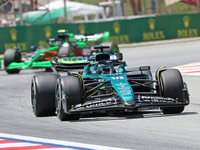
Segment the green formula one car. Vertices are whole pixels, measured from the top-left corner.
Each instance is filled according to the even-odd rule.
[[[126,62],[122,60],[122,53],[115,53],[115,59],[110,60],[110,55],[104,51],[88,57],[89,64],[85,66],[83,71],[75,72],[68,70],[70,65],[60,58],[51,58],[53,73],[50,73],[34,75],[31,84],[31,99],[33,112],[37,117],[56,115],[61,120],[78,120],[81,116],[82,113],[90,112],[103,112],[107,113],[120,112],[127,112],[139,109],[140,108],[160,108],[163,113],[166,114],[181,113],[184,109],[185,106],[189,104],[189,96],[186,83],[184,83],[180,72],[176,69],[167,69],[163,67],[159,68],[156,74],[156,80],[153,80],[149,66],[142,66],[134,70],[125,70]],[[94,48],[100,49],[109,48],[106,46],[98,46]],[[66,71],[65,73],[59,73],[59,70]]]
[[[66,30],[58,30],[59,34],[57,39],[49,39],[47,42],[49,43],[49,47],[45,48],[42,48],[32,47],[33,51],[28,53],[21,53],[20,49],[16,48],[12,49],[7,49],[4,53],[4,67],[7,73],[11,74],[15,73],[19,73],[20,71],[21,70],[29,68],[33,69],[42,68],[46,68],[47,72],[51,70],[51,65],[52,65],[49,58],[59,56],[57,57],[74,56],[80,56],[87,55],[91,53],[95,53],[98,51],[93,50],[91,46],[87,45],[86,41],[102,41],[101,45],[108,45],[111,47],[106,50],[107,52],[112,54],[113,53],[119,52],[119,49],[116,43],[108,41],[109,37],[109,32],[90,34],[79,35],[75,35],[71,33],[67,33]],[[74,59],[71,63],[76,62]]]

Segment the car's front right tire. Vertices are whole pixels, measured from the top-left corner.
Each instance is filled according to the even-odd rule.
[[[40,74],[33,76],[31,84],[31,101],[33,113],[38,117],[47,116],[54,116],[55,114],[55,89],[58,76],[55,74]]]
[[[166,97],[167,97],[175,99],[179,102],[182,102],[183,104],[184,100],[183,93],[184,85],[182,77],[180,71],[176,69],[166,69],[160,73],[160,82],[161,92],[165,98]],[[184,110],[184,106],[179,106],[181,107],[162,107],[160,108],[164,115],[165,114],[171,114],[180,113]]]
[[[99,45],[105,46],[109,46],[109,48],[105,48],[103,51],[111,54],[118,53],[120,52],[118,47],[117,43],[109,41],[108,42],[104,42]]]
[[[13,62],[20,62],[21,60],[21,54],[19,49],[7,49],[4,53],[4,65],[5,69],[8,74],[15,74],[20,72],[20,69],[6,69],[6,66],[7,68],[9,64]]]

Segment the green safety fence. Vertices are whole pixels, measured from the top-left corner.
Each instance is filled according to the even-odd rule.
[[[12,48],[16,46],[20,48],[22,52],[23,51],[30,51],[30,45],[38,45],[43,47],[47,46],[46,40],[50,38],[57,38],[58,33],[57,32],[58,29],[67,29],[71,33],[77,34],[92,33],[96,33],[100,32],[109,31],[111,36],[110,41],[113,41],[117,43],[130,43],[137,42],[158,40],[179,38],[198,37],[200,34],[200,14],[184,14],[182,15],[168,15],[151,17],[147,17],[131,19],[125,19],[109,21],[104,22],[82,23],[55,24],[39,25],[26,26],[8,27],[0,28],[0,54],[4,53],[5,49]]]

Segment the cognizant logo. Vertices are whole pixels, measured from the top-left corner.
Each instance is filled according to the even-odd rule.
[[[67,63],[65,64],[72,63],[83,63],[87,62],[87,57],[81,56],[77,56],[79,57],[65,57],[60,59],[61,63]]]

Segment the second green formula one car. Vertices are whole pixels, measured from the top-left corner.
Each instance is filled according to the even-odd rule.
[[[44,68],[48,71],[52,70],[50,69],[51,65],[52,65],[49,58],[58,56],[59,57],[73,56],[73,58],[77,56],[78,56],[82,57],[79,59],[84,59],[83,55],[84,56],[85,56],[91,53],[95,53],[98,51],[94,51],[91,46],[87,45],[86,41],[102,41],[101,45],[107,45],[111,47],[106,50],[109,53],[115,53],[119,52],[119,49],[116,43],[108,41],[109,39],[109,32],[97,33],[93,34],[75,35],[71,33],[67,33],[66,30],[59,30],[58,33],[58,38],[56,39],[50,39],[46,41],[49,43],[49,47],[43,48],[41,48],[33,47],[33,52],[29,52],[21,53],[20,49],[16,48],[12,49],[7,49],[4,54],[4,67],[6,71],[8,74],[19,73],[20,71],[21,70],[31,68],[31,69]],[[70,63],[76,62],[75,59]]]

